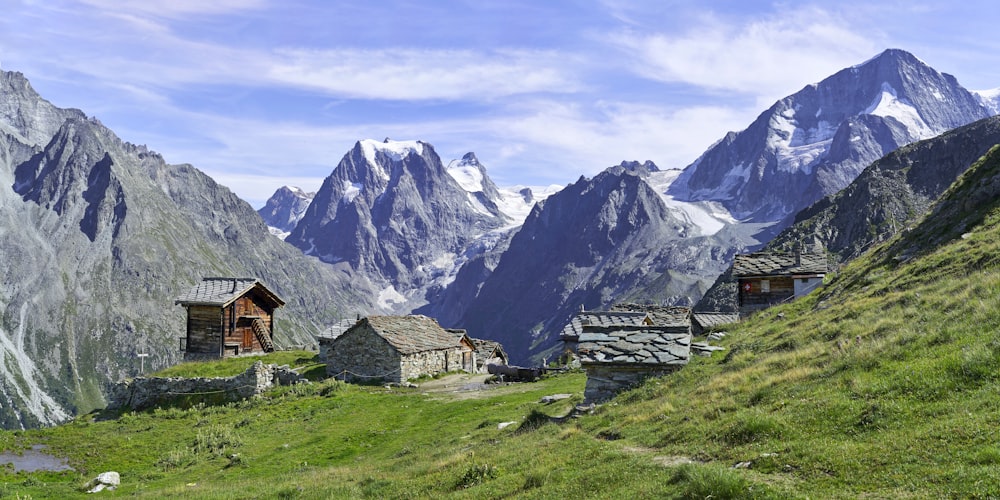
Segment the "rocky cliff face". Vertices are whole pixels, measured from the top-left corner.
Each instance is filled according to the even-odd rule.
[[[283,239],[287,237],[304,215],[310,203],[315,196],[316,192],[306,192],[295,186],[283,186],[272,195],[258,212],[261,217],[270,228],[272,233]]]
[[[184,335],[184,310],[173,305],[173,298],[206,275],[258,276],[289,303],[277,313],[279,345],[312,344],[312,334],[341,313],[361,307],[376,309],[370,298],[374,293],[364,282],[319,264],[268,234],[266,225],[249,205],[190,165],[168,165],[161,156],[143,147],[123,142],[101,124],[78,111],[58,109],[37,95],[22,75],[0,71],[0,255],[0,352],[1,392],[6,404],[0,405],[0,424],[7,429],[58,423],[73,414],[102,406],[107,383],[138,374],[138,352],[147,352],[146,368],[153,370],[179,360],[178,337]]]
[[[499,193],[473,155],[467,155],[454,176],[445,167],[431,145],[420,141],[387,141],[360,140],[327,178],[304,216],[286,241],[327,263],[343,263],[380,285],[379,301],[382,306],[404,313],[426,303],[426,290],[452,280],[454,272],[468,252],[476,252],[483,237],[512,223],[499,207]]]
[[[522,227],[513,237],[492,272],[483,272],[484,265],[469,269],[469,273],[482,273],[488,277],[478,288],[470,287],[449,296],[464,298],[469,302],[456,322],[473,335],[501,341],[513,359],[519,362],[539,361],[558,347],[558,333],[571,315],[581,307],[597,308],[622,299],[673,303],[684,302],[689,296],[700,296],[699,279],[710,279],[711,270],[700,276],[702,269],[713,269],[724,256],[712,237],[697,235],[696,229],[667,206],[659,195],[638,173],[618,165],[590,179],[582,178],[534,207]],[[467,286],[476,280],[457,281],[453,287]]]
[[[1000,144],[1000,117],[991,117],[945,133],[937,137],[903,147],[873,163],[846,188],[835,195],[826,198],[797,214],[795,223],[776,237],[767,247],[777,249],[789,249],[798,242],[819,243],[840,260],[850,260],[877,243],[885,240],[911,225],[924,215],[933,202],[971,165],[996,144]]]
[[[891,49],[862,64],[843,70],[776,103],[742,132],[730,133],[689,166],[671,187],[671,193],[683,200],[709,200],[721,202],[739,220],[768,221],[780,220],[845,187],[870,163],[901,146],[989,116],[991,112],[980,97],[967,91],[950,75],[939,73],[904,51]]]

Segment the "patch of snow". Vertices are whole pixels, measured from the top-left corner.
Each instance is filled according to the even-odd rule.
[[[347,180],[343,181],[344,190],[344,194],[341,200],[345,203],[349,203],[353,202],[355,198],[359,195],[364,186],[359,183],[353,183]]]
[[[272,226],[268,226],[268,229],[271,234],[277,237],[282,240],[284,240],[292,233],[283,231],[280,229]]]
[[[935,136],[938,132],[934,131],[920,116],[915,107],[905,99],[900,99],[896,90],[887,82],[883,82],[880,93],[865,112],[870,115],[894,118],[900,122],[912,133],[921,139]]]
[[[12,387],[31,414],[44,424],[51,425],[60,423],[69,419],[69,414],[49,395],[39,386],[37,381],[41,376],[35,364],[24,350],[25,323],[28,303],[21,304],[18,330],[13,338],[0,328],[0,374],[7,383],[8,387]]]
[[[993,115],[1000,114],[1000,88],[974,91],[973,92],[978,98],[981,104],[989,110]]]
[[[700,235],[707,236],[714,235],[728,224],[738,222],[720,203],[708,201],[690,202],[680,200],[666,193],[670,186],[680,174],[682,170],[667,170],[659,172],[652,172],[645,180],[658,194],[674,215],[697,227]]]
[[[415,153],[419,155],[423,154],[423,144],[419,141],[396,141],[388,140],[381,142],[369,139],[365,139],[360,141],[365,157],[380,177],[386,180],[390,178],[389,173],[382,169],[376,160],[378,151],[389,157],[393,162],[398,162],[411,153]]]
[[[494,217],[494,216],[480,201],[475,195],[474,192],[467,192],[467,198],[473,210],[485,216]]]
[[[484,178],[480,169],[474,166],[464,165],[450,168],[447,171],[465,191],[472,193],[483,191],[483,182]]]
[[[403,304],[407,301],[406,297],[399,293],[399,292],[391,285],[380,291],[377,298],[377,302],[379,306],[385,309],[391,309],[393,304]]]
[[[498,189],[501,195],[501,199],[497,201],[497,205],[501,212],[513,221],[511,227],[520,226],[530,213],[535,204],[562,190],[563,186],[553,184],[548,186],[527,186],[519,185]],[[532,197],[526,201],[520,192],[525,189],[530,189]]]

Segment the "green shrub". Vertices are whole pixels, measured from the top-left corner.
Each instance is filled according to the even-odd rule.
[[[494,479],[499,476],[500,472],[497,466],[487,463],[481,464],[472,464],[467,467],[456,483],[456,489],[460,489],[469,488],[480,484],[488,480]]]

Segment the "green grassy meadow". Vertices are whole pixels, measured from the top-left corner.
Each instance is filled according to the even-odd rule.
[[[311,353],[280,353],[264,360],[304,367],[318,382],[275,389],[261,398],[223,406],[161,409],[117,415],[89,414],[57,428],[0,432],[0,446],[11,451],[41,444],[68,461],[75,471],[23,473],[0,469],[0,498],[83,498],[86,483],[103,470],[121,472],[122,487],[99,496],[155,498],[1000,498],[1000,212],[991,198],[972,208],[962,204],[961,216],[976,223],[966,229],[928,222],[874,250],[830,277],[826,286],[803,300],[768,310],[730,329],[712,358],[694,358],[686,368],[670,376],[654,379],[579,418],[563,418],[582,397],[585,375],[577,371],[470,395],[356,385],[321,379],[322,369]],[[161,374],[179,376],[229,375],[241,372],[252,360],[180,365]],[[965,187],[1000,178],[1000,160],[991,155],[963,177]],[[570,392],[575,397],[547,405],[538,402],[542,396]],[[902,260],[896,257],[919,241],[934,241]],[[949,193],[954,200],[970,199],[960,186]]]

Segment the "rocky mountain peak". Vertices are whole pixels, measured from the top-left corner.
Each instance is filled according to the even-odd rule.
[[[845,187],[871,162],[901,146],[989,116],[990,112],[977,96],[960,86],[952,76],[940,73],[905,51],[890,49],[859,65],[846,69],[777,102],[742,132],[728,134],[685,169],[670,188],[671,195],[686,201],[715,201],[723,204],[737,219],[761,222],[782,220],[819,199]]]
[[[299,187],[291,186],[283,186],[276,191],[258,211],[261,217],[271,229],[272,234],[284,238],[291,232],[302,217],[316,194],[315,192],[306,192]]]
[[[404,305],[423,301],[423,289],[452,272],[456,260],[477,237],[507,224],[509,220],[499,209],[489,191],[497,191],[480,164],[455,167],[466,174],[464,180],[457,180],[454,172],[444,166],[432,145],[419,141],[382,141],[361,140],[357,142],[327,178],[303,217],[286,241],[328,263],[345,262],[385,285],[382,303],[389,307],[394,304],[404,311]]]

